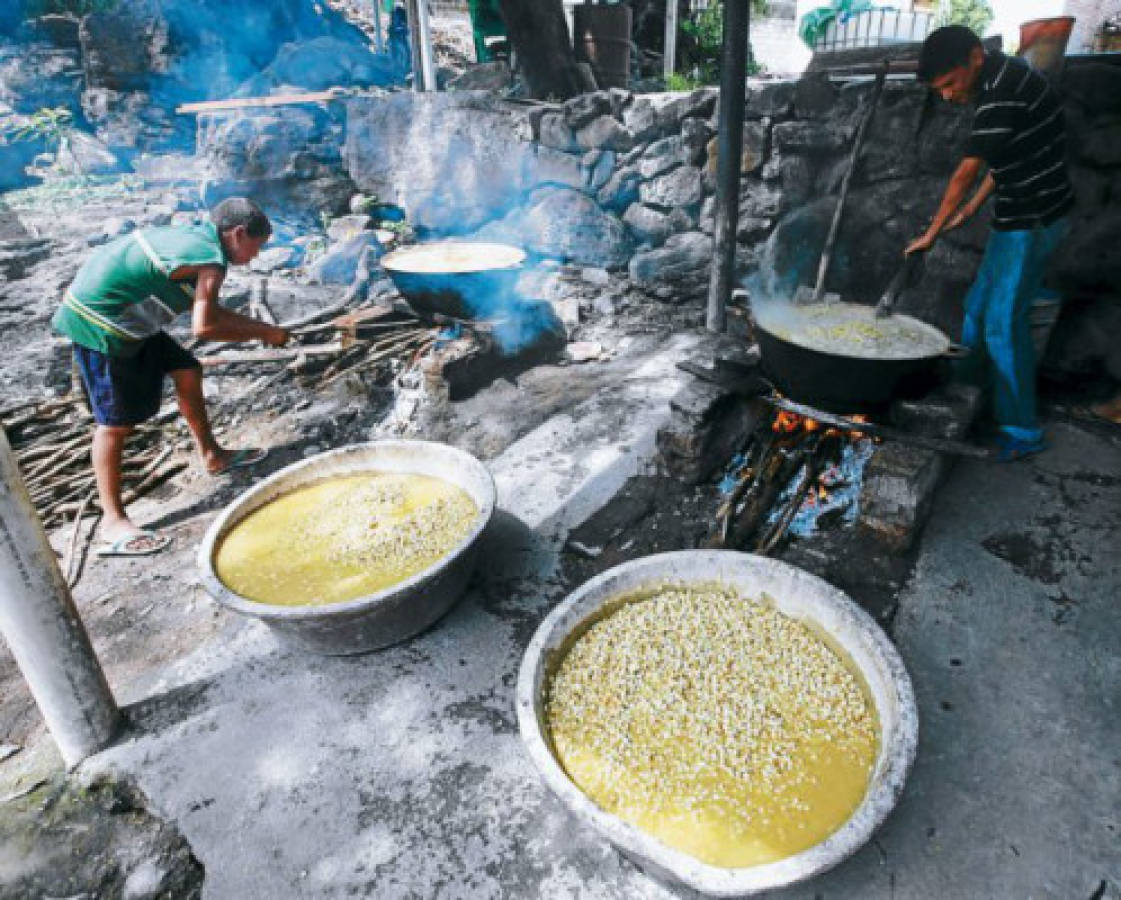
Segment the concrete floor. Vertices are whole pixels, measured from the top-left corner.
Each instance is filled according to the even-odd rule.
[[[175,822],[206,869],[205,896],[215,898],[341,897],[420,898],[514,897],[665,898],[681,896],[638,871],[546,794],[521,750],[513,712],[513,688],[522,651],[539,621],[564,592],[556,528],[639,467],[674,386],[672,360],[680,351],[669,347],[662,361],[635,375],[614,406],[594,398],[566,415],[580,426],[581,441],[562,443],[549,422],[494,460],[503,508],[486,536],[485,567],[465,599],[436,628],[403,646],[358,658],[330,659],[285,650],[264,626],[234,619],[211,640],[156,675],[117,687],[137,728],[131,740],[87,762],[84,775],[110,770],[135,776],[156,814]],[[1121,655],[1121,435],[1059,424],[1052,428],[1053,448],[1035,460],[1008,466],[961,462],[938,499],[913,578],[901,600],[894,635],[914,681],[923,724],[918,759],[901,804],[872,843],[849,861],[811,883],[774,895],[785,898],[1121,898]]]

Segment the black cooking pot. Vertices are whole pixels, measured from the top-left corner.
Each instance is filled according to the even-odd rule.
[[[790,398],[829,412],[839,413],[883,411],[894,399],[919,396],[927,392],[946,377],[945,360],[963,357],[969,351],[952,343],[942,332],[928,324],[907,316],[895,316],[929,333],[940,349],[927,353],[908,356],[849,355],[812,348],[777,334],[757,322],[755,328],[764,372],[779,391]],[[865,319],[871,310],[865,307],[856,307]],[[853,304],[837,304],[845,308]]]
[[[412,309],[421,317],[429,319],[436,314],[462,319],[486,318],[501,313],[511,299],[526,256],[519,248],[501,244],[454,241],[410,245],[381,258],[381,265]]]

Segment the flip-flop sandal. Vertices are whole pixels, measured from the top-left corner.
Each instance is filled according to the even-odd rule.
[[[171,544],[171,538],[167,535],[145,529],[120,537],[114,541],[105,543],[94,551],[98,557],[139,557],[152,555],[161,552]],[[141,541],[148,542],[147,546],[132,547],[131,545]]]
[[[268,454],[268,450],[264,448],[254,448],[250,447],[237,450],[226,465],[220,469],[210,473],[215,478],[229,473],[234,469],[252,466],[264,460]]]

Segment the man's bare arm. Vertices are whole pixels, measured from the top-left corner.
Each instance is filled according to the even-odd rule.
[[[225,270],[217,266],[204,266],[198,268],[194,305],[192,309],[192,330],[195,336],[209,341],[231,341],[260,340],[270,346],[283,346],[288,340],[288,332],[284,329],[222,307],[217,300],[225,275]]]
[[[938,210],[926,232],[905,249],[906,254],[929,249],[951,218],[959,209],[966,196],[976,182],[984,163],[980,157],[965,157],[952,175]]]
[[[961,226],[978,212],[995,189],[995,181],[990,171],[986,175],[979,188],[970,200],[961,207],[950,220],[943,230],[948,231]]]

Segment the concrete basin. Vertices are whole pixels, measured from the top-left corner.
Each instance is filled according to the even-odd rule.
[[[919,722],[910,679],[894,646],[873,619],[838,589],[798,568],[765,557],[725,551],[681,551],[645,557],[615,567],[590,580],[562,601],[538,628],[523,657],[517,689],[516,705],[520,731],[530,757],[548,788],[575,814],[641,867],[657,877],[715,897],[744,897],[808,879],[838,864],[866,843],[896,804],[915,755]],[[772,863],[736,869],[713,866],[666,845],[596,805],[568,777],[554,755],[544,718],[543,689],[573,640],[609,611],[609,602],[646,584],[672,582],[691,583],[721,581],[752,597],[766,591],[782,614],[811,623],[834,639],[862,673],[878,713],[881,728],[879,753],[865,797],[848,821],[824,841],[797,854]]]
[[[240,614],[261,619],[291,643],[316,653],[339,656],[361,653],[397,643],[427,628],[447,612],[461,595],[474,568],[478,541],[493,512],[496,494],[493,479],[482,463],[467,453],[442,443],[386,440],[335,449],[288,466],[258,484],[230,503],[207,531],[196,558],[204,587],[214,599]],[[383,590],[350,601],[322,606],[278,606],[251,601],[229,589],[217,576],[213,563],[215,551],[227,533],[250,513],[293,490],[329,477],[359,473],[372,470],[420,474],[442,478],[468,492],[479,510],[469,533],[443,559],[408,579]]]

